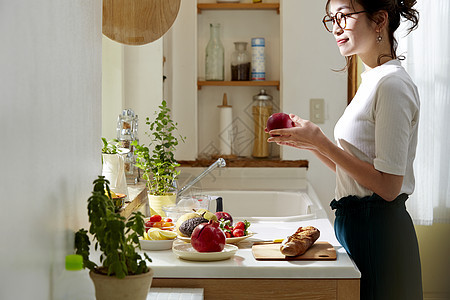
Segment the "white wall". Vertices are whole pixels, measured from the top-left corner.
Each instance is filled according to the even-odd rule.
[[[93,179],[101,172],[100,150],[101,114],[101,1],[68,1],[34,0],[8,1],[0,0],[0,35],[2,39],[0,46],[0,128],[2,128],[0,185],[2,194],[2,216],[0,220],[0,299],[50,299],[54,282],[51,278],[58,278],[63,270],[64,257],[73,250],[73,230],[87,226],[86,201],[90,194]]]
[[[325,13],[325,1],[294,0],[282,0],[282,30],[283,34],[282,55],[282,106],[285,112],[294,113],[305,119],[309,119],[309,102],[311,98],[324,98],[326,106],[326,119],[324,124],[318,124],[330,140],[334,140],[333,134],[334,126],[345,109],[347,101],[347,73],[335,72],[331,69],[341,69],[345,64],[345,60],[340,54],[333,36],[326,31],[321,21]],[[282,151],[282,159],[309,159],[308,179],[315,190],[330,218],[334,220],[334,214],[329,208],[329,204],[334,197],[335,183],[335,174],[325,166],[313,155],[308,152],[286,147]]]
[[[196,160],[198,151],[198,127],[197,122],[198,114],[196,96],[197,98],[197,82],[196,73],[197,63],[196,50],[197,52],[196,31],[197,17],[196,0],[182,0],[178,15],[173,25],[164,37],[167,47],[163,50],[168,60],[165,74],[168,76],[166,83],[168,90],[167,96],[170,97],[173,116],[174,121],[178,123],[179,133],[186,138],[186,142],[178,144],[176,155],[177,160]]]
[[[139,133],[140,143],[149,144],[150,138],[144,134],[147,128],[145,121],[146,117],[154,120],[154,113],[163,100],[163,43],[161,38],[149,44],[138,46],[129,46],[120,44],[104,36],[103,39],[103,52],[102,106],[102,135],[109,140],[117,137],[117,118],[121,114],[122,110],[131,108],[139,118]]]
[[[123,86],[124,78],[124,72],[123,68],[124,62],[124,45],[116,42],[103,35],[102,38],[102,136],[109,140],[117,138],[117,118],[124,108],[124,90]]]

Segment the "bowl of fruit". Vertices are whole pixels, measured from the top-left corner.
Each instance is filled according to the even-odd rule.
[[[173,231],[175,227],[175,225],[172,219],[168,217],[163,218],[161,215],[156,214],[149,217],[145,218],[144,217],[145,225],[145,229],[146,233],[150,228],[159,228],[162,230],[166,230]]]
[[[229,213],[225,212],[216,212],[216,216],[218,217],[219,223],[220,228],[224,231],[226,238],[226,242],[233,244],[241,241],[255,234],[248,230],[250,226],[250,222],[246,220],[240,221],[233,223],[233,218]]]
[[[248,229],[251,223],[245,220],[237,222],[234,225],[232,216],[226,212],[220,212],[212,213],[204,209],[200,209],[195,212],[192,212],[184,215],[179,218],[176,223],[176,229],[179,239],[190,243],[192,233],[197,226],[203,223],[207,223],[211,220],[219,222],[219,227],[225,234],[227,244],[233,244],[241,241],[253,235]]]
[[[145,229],[143,237],[140,240],[141,248],[144,250],[168,250],[172,248],[173,241],[177,236],[177,234],[174,230],[175,227],[173,221],[169,218],[163,218],[159,215],[153,215],[150,217],[145,219]]]

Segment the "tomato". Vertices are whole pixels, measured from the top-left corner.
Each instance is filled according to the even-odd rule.
[[[245,230],[241,229],[237,228],[239,229],[234,229],[232,233],[234,236],[235,237],[240,237],[244,236],[244,231]]]
[[[241,229],[245,231],[246,227],[245,229],[245,223],[241,221],[239,222],[237,222],[234,227],[234,229]]]
[[[231,233],[227,231],[226,233],[225,231],[226,238],[232,238],[233,237]]]
[[[150,221],[155,222],[160,222],[162,219],[163,218],[159,215],[153,215],[150,217]]]
[[[166,222],[172,222],[174,221],[170,218],[166,218],[165,221]]]

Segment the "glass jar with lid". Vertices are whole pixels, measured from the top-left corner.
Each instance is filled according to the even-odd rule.
[[[268,94],[265,89],[261,89],[259,94],[255,95],[253,98],[253,102],[252,111],[254,123],[254,136],[255,134],[252,156],[256,158],[264,158],[269,157],[269,144],[267,140],[269,136],[265,131],[266,126],[268,118],[272,115],[273,111],[273,103],[272,101],[273,97]]]
[[[247,42],[235,42],[235,50],[232,54],[231,59],[231,81],[249,81],[250,79],[251,65],[249,52],[247,50]]]

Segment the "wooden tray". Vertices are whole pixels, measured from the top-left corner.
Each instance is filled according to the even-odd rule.
[[[288,257],[282,254],[280,250],[280,243],[256,244],[252,246],[252,251],[253,255],[256,260],[337,260],[336,252],[333,246],[327,242],[320,241],[315,243],[314,243],[312,247],[306,251],[303,255],[292,257]]]

